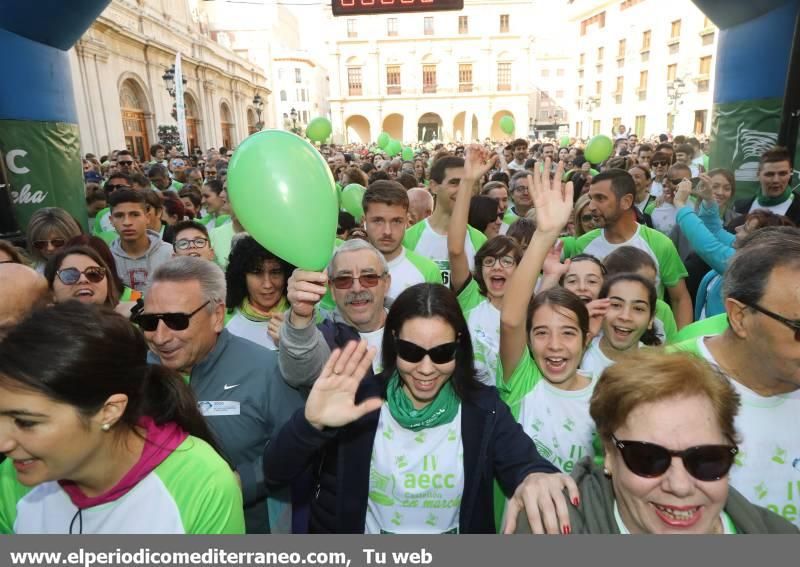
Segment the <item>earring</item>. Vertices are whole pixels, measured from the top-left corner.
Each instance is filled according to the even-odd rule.
[[[107,423],[103,423],[101,427],[102,430],[107,432],[108,431],[111,429],[111,424]]]
[[[603,471],[603,472],[605,476],[610,478],[612,476],[610,471],[606,468],[604,466]]]

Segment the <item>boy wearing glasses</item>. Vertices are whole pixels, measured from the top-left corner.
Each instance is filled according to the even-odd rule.
[[[173,228],[175,237],[173,245],[174,252],[174,256],[188,256],[201,258],[210,261],[215,261],[215,255],[213,247],[212,247],[207,229],[203,224],[195,221],[188,220],[177,223]]]

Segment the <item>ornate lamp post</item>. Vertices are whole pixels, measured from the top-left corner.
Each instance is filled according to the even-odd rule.
[[[256,131],[260,131],[264,128],[264,123],[262,120],[262,114],[264,105],[264,101],[262,97],[257,93],[254,97],[252,102],[257,116],[257,121],[255,125]]]
[[[168,68],[162,76],[162,80],[164,81],[167,92],[173,100],[172,116],[177,122],[177,117],[175,85],[175,67],[174,64],[169,68]],[[187,84],[187,80],[183,77],[182,82],[184,86]]]

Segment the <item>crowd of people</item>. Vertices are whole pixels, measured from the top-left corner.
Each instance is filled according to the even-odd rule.
[[[739,200],[731,171],[709,168],[705,144],[690,136],[644,140],[619,132],[608,160],[590,164],[579,140],[468,144],[416,144],[413,161],[389,156],[374,145],[320,146],[339,190],[356,183],[365,189],[360,211],[339,211],[336,247],[325,271],[298,269],[246,233],[227,198],[228,147],[183,156],[175,146],[153,145],[148,162],[125,150],[84,159],[88,226],[58,208],[40,208],[29,220],[25,250],[0,240],[0,508],[0,533],[618,533],[677,534],[797,533],[800,522],[800,243],[800,193],[792,191],[793,158],[784,147],[770,148],[759,159],[757,195]]]

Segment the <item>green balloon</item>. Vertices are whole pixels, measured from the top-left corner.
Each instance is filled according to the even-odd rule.
[[[365,188],[358,184],[350,184],[342,190],[341,201],[341,208],[350,213],[355,218],[356,222],[360,222],[364,215],[363,205],[362,204]]]
[[[570,144],[570,138],[567,136],[563,136],[560,140],[560,147],[568,147]]]
[[[264,247],[286,261],[305,270],[320,271],[327,265],[332,256],[338,221],[337,193],[331,172],[325,160],[312,144],[290,132],[279,130],[267,130],[251,135],[242,142],[232,156],[228,170],[228,194],[234,213],[244,229]]]
[[[319,142],[321,143],[326,141],[330,136],[332,132],[332,126],[330,121],[325,117],[318,117],[311,120],[306,129],[306,137],[313,141]]]
[[[400,141],[396,140],[391,140],[387,146],[386,146],[385,150],[389,156],[394,157],[402,152],[402,145]]]
[[[414,151],[411,147],[406,147],[402,149],[402,159],[405,161],[412,161],[414,158]]]
[[[503,132],[510,135],[514,133],[515,129],[515,124],[514,119],[510,116],[503,116],[500,121],[500,127]]]
[[[590,139],[585,149],[584,154],[585,158],[592,164],[599,164],[606,160],[613,152],[613,142],[608,136],[600,134]]]
[[[385,150],[391,141],[391,136],[386,132],[382,132],[377,139],[377,144],[379,148]]]

